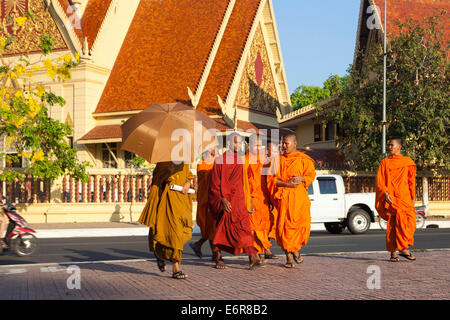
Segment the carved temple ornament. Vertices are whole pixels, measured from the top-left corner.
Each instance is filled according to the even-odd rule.
[[[0,0],[0,22],[4,30],[0,35],[7,36],[5,33],[14,34],[15,39],[8,47],[5,53],[10,55],[39,52],[41,51],[40,44],[42,34],[48,34],[54,39],[54,50],[63,49],[68,48],[60,31],[54,20],[46,8],[43,0]],[[34,19],[16,30],[12,29],[12,21],[18,17],[24,16],[25,12],[29,12],[34,15]]]
[[[245,67],[240,81],[236,99],[236,104],[240,106],[246,107],[267,113],[276,114],[280,108],[280,104],[276,89],[275,79],[272,70],[261,26],[258,26],[248,55],[246,61]]]

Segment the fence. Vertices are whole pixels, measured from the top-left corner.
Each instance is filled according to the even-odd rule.
[[[17,180],[13,182],[0,181],[0,194],[5,195],[9,199],[16,203],[47,203],[51,202],[74,203],[100,203],[145,202],[148,195],[149,188],[151,183],[151,174],[139,172],[133,173],[117,173],[109,172],[107,173],[93,173],[89,175],[89,179],[87,183],[82,183],[69,177],[62,178],[59,187],[52,185],[47,181],[40,179],[34,180],[30,175],[23,181]],[[342,174],[347,193],[375,192],[375,187],[376,179],[375,175],[350,175]],[[428,177],[429,195],[429,201],[450,201],[450,176]],[[421,199],[423,191],[422,188],[422,177],[418,176],[416,179],[416,198]]]
[[[104,202],[108,203],[119,202],[145,202],[147,197],[151,182],[151,174],[128,174],[124,175],[120,174],[96,174],[90,175],[87,183],[83,183],[75,180],[69,177],[64,177],[62,183],[63,196],[62,198],[64,203],[100,203]]]

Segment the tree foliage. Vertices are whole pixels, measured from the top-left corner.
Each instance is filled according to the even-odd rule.
[[[444,26],[442,22],[447,14],[444,10],[441,15],[425,18],[423,24],[410,20],[405,23],[397,22],[400,32],[390,39],[387,55],[387,104],[386,108],[387,118],[387,137],[400,136],[404,141],[403,147],[404,153],[412,158],[421,170],[450,170],[449,141],[449,124],[450,104],[449,45],[444,36]],[[368,47],[367,52],[359,52],[357,61],[362,61],[361,66],[356,67],[350,66],[348,84],[343,87],[340,108],[317,108],[317,115],[340,124],[345,134],[337,139],[341,149],[355,169],[371,171],[376,169],[383,156],[381,150],[383,91],[383,52],[381,43]]]
[[[328,79],[323,83],[323,87],[301,85],[297,87],[291,95],[291,103],[293,107],[293,111],[301,108],[328,98],[334,96],[339,96],[342,92],[343,88],[346,84],[348,76],[341,77],[337,75],[330,75]]]
[[[64,106],[65,102],[63,98],[48,91],[41,83],[34,81],[34,74],[45,71],[48,78],[54,81],[63,81],[71,78],[71,70],[79,64],[79,55],[66,54],[51,60],[48,56],[52,51],[53,39],[48,35],[42,35],[41,42],[42,56],[36,62],[26,55],[11,58],[7,57],[8,47],[15,39],[13,34],[8,34],[8,30],[0,28],[0,80],[1,84],[0,99],[0,138],[6,137],[6,147],[15,149],[17,154],[0,153],[7,163],[19,162],[20,157],[24,157],[29,165],[23,172],[18,171],[8,168],[0,173],[0,179],[6,179],[11,180],[15,178],[23,179],[26,175],[30,174],[35,178],[54,179],[62,175],[67,174],[83,181],[87,180],[86,168],[90,164],[86,162],[80,162],[77,158],[77,150],[69,145],[67,137],[72,135],[72,130],[70,126],[51,118],[48,111],[49,106]],[[14,30],[25,26],[33,17],[30,13],[22,17],[14,18]]]

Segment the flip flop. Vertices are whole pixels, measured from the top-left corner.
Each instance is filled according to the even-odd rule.
[[[269,254],[265,254],[264,258],[267,259],[278,259],[277,255],[276,257],[273,253]]]
[[[283,266],[286,268],[294,268],[294,264],[292,262],[288,262]]]
[[[159,269],[161,272],[165,272],[166,270],[165,266],[167,265],[165,264],[164,260],[157,259],[157,265]]]
[[[394,256],[391,256],[389,261],[392,262],[399,262],[399,258],[396,256],[392,257]]]
[[[215,268],[218,269],[225,269],[228,267],[223,263],[225,262],[221,259],[217,261],[216,262]]]
[[[194,243],[190,242],[189,245],[190,247],[199,258],[202,259],[202,254],[200,250],[198,250]]]
[[[266,262],[261,260],[260,260],[249,266],[249,270],[255,270],[257,268],[262,267],[266,265]]]
[[[407,259],[408,260],[412,261],[416,260],[416,257],[414,256],[410,253],[409,254],[399,253],[399,255]]]
[[[173,273],[172,278],[177,279],[186,279],[188,276],[180,270],[181,271],[175,272]]]
[[[300,254],[297,256],[293,253],[292,254],[293,258],[296,263],[299,264],[303,262],[303,259]]]

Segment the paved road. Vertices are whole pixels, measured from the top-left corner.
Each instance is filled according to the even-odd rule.
[[[139,236],[131,237],[106,237],[84,238],[44,239],[39,239],[39,248],[37,253],[30,257],[18,257],[9,252],[0,257],[0,265],[28,264],[39,263],[64,263],[90,261],[103,261],[135,259],[153,259],[153,254],[148,253],[147,237]],[[347,252],[373,252],[385,250],[385,232],[380,230],[370,230],[366,233],[361,235],[352,235],[347,231],[338,235],[333,235],[323,231],[312,231],[308,245],[302,249],[302,254],[334,253]],[[414,250],[450,248],[450,229],[422,229],[415,232],[415,243]],[[183,259],[191,259],[195,257],[191,249],[186,245],[183,255]],[[206,260],[212,255],[207,242],[202,247]],[[278,255],[283,254],[279,247],[275,245],[272,251]],[[192,241],[198,240],[199,235],[194,235]]]

